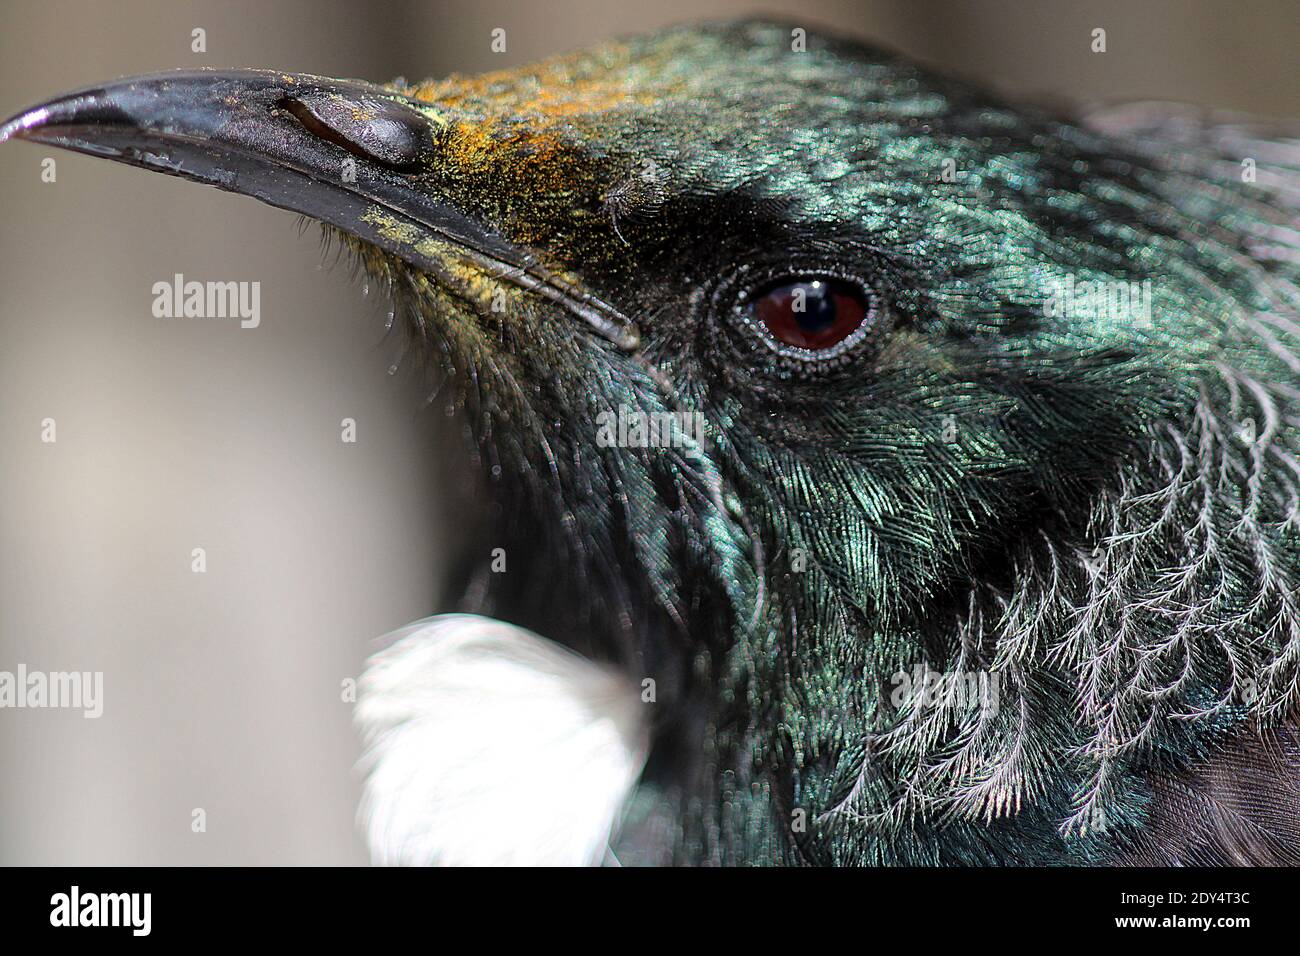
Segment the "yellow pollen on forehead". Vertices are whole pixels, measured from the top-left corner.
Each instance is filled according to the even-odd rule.
[[[526,122],[494,123],[458,121],[451,123],[439,141],[438,161],[453,192],[472,204],[481,204],[502,217],[495,222],[510,240],[529,244],[542,241],[549,229],[547,216],[536,211],[535,203],[559,203],[565,207],[580,205],[595,191],[593,166],[573,137],[558,129],[539,128]]]
[[[586,53],[570,55],[519,69],[427,82],[402,90],[428,113],[437,113],[439,154],[450,175],[480,176],[495,186],[520,188],[525,195],[562,195],[584,191],[591,164],[582,158],[584,140],[601,140],[602,127],[618,114],[647,115],[658,104],[684,92],[689,82],[680,65],[683,40],[664,43],[650,51],[615,42]]]
[[[625,45],[611,44],[599,50],[599,55],[575,55],[512,71],[500,71],[469,77],[456,75],[442,81],[426,82],[406,91],[411,97],[450,110],[461,110],[489,121],[495,117],[545,123],[558,123],[635,106],[650,106],[665,90],[646,89],[637,78],[645,79],[644,61],[633,59]]]
[[[502,123],[461,121],[453,124],[445,144],[447,160],[468,171],[486,167],[498,175],[511,172],[511,168],[534,175],[556,172],[569,148],[556,131],[535,127],[526,123]]]

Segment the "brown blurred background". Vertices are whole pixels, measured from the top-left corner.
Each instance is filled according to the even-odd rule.
[[[104,716],[88,721],[77,711],[0,709],[0,864],[363,863],[367,858],[354,826],[357,746],[340,682],[356,675],[376,636],[435,610],[443,541],[456,532],[437,507],[442,455],[459,457],[462,448],[437,436],[441,405],[421,411],[421,385],[409,376],[386,374],[397,353],[382,333],[386,308],[343,268],[322,268],[314,230],[299,236],[294,215],[191,184],[25,144],[0,147],[0,668],[104,671]],[[113,3],[6,0],[0,7],[0,113],[7,115],[58,92],[118,76],[167,68],[252,66],[381,80],[508,67],[612,36],[686,20],[771,11],[797,23],[866,36],[1023,98],[1099,100],[1165,98],[1273,115],[1300,115],[1295,69],[1300,7],[1292,2],[1014,2],[1010,0],[748,3],[719,0],[416,3],[274,2]],[[151,316],[152,284],[179,272],[194,280],[260,280],[262,327],[245,331],[232,322],[164,321]],[[355,446],[338,440],[343,417],[359,422]],[[1108,53],[1089,52],[1094,27],[1107,30]],[[490,52],[490,32],[507,29],[507,53]],[[207,549],[207,573],[189,570],[194,547]],[[44,418],[57,420],[57,444],[39,440]],[[57,182],[40,181],[44,157],[57,159]],[[190,52],[194,28],[206,30],[207,53]],[[206,833],[190,829],[195,808],[206,811]]]

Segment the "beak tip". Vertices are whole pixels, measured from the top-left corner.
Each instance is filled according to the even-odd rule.
[[[43,125],[50,112],[44,107],[38,107],[18,114],[0,124],[0,143],[17,138],[24,138],[28,131]]]
[[[85,122],[108,118],[108,112],[100,90],[71,94],[48,101],[22,111],[0,124],[0,143],[13,139],[25,139],[31,141],[41,141],[43,132],[47,137],[61,126],[77,122]]]

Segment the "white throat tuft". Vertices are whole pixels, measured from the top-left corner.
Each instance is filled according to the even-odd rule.
[[[390,635],[392,644],[371,658],[361,681],[356,720],[366,741],[366,778],[361,813],[375,863],[393,865],[596,865],[605,859],[611,833],[645,759],[648,730],[638,688],[628,678],[522,628],[482,616],[451,613],[416,622]]]

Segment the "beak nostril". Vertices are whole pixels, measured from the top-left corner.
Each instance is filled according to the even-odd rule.
[[[400,171],[411,171],[420,165],[429,144],[427,121],[418,113],[404,106],[377,98],[350,98],[334,93],[286,95],[276,106],[291,114],[311,133],[360,157]]]

